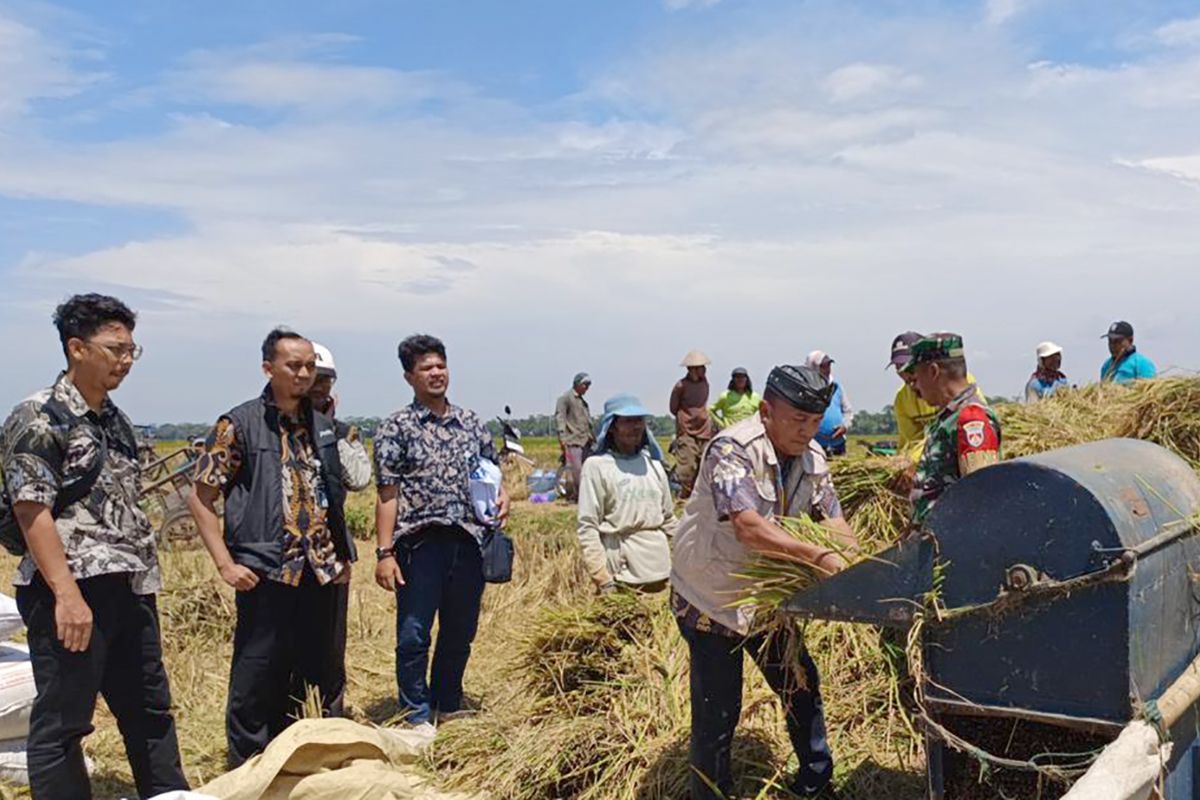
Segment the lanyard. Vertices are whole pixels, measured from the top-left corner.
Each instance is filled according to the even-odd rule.
[[[779,462],[776,466],[774,471],[778,505],[776,511],[776,516],[787,516],[790,507],[790,503],[787,494],[787,478],[790,478],[790,469],[788,476],[784,476],[783,464]]]

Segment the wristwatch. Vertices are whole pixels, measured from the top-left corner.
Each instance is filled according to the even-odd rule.
[[[390,548],[385,548],[377,547],[375,550],[375,555],[378,562],[386,558],[394,558],[394,551]]]

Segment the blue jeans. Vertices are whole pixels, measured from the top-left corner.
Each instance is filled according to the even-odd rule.
[[[476,631],[484,585],[480,547],[475,538],[460,528],[432,526],[401,538],[394,548],[405,583],[397,588],[397,629],[396,670],[399,703],[409,722],[416,724],[430,721],[435,712],[449,713],[461,709],[463,677]],[[431,631],[436,616],[439,630],[430,673],[429,662]]]
[[[790,740],[801,765],[791,787],[792,791],[802,796],[816,794],[830,782],[833,774],[833,760],[827,741],[817,669],[807,652],[796,662],[788,663],[782,647],[774,639],[768,644],[761,635],[744,639],[702,632],[681,623],[680,630],[689,647],[692,726],[689,763],[692,769],[690,780],[690,800],[717,800],[732,793],[733,785],[730,763],[731,746],[741,711],[743,683],[743,653],[749,654],[783,704]],[[701,775],[717,786],[722,794],[715,793]],[[799,669],[803,671],[804,688],[798,688]]]

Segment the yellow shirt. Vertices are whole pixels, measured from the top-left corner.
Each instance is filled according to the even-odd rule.
[[[927,426],[938,413],[938,409],[922,400],[913,388],[906,383],[896,393],[893,406],[898,432],[898,454],[907,455],[915,463],[919,461],[923,452]],[[968,382],[977,385],[975,377],[968,372]],[[986,403],[986,399],[980,389],[979,396]]]

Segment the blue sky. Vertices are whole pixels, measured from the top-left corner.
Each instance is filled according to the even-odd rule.
[[[407,400],[394,353],[399,338],[418,329],[442,335],[451,351],[455,399],[490,415],[508,402],[521,414],[548,409],[576,370],[593,373],[597,398],[631,390],[662,410],[682,353],[699,346],[713,356],[715,384],[735,365],[747,365],[760,382],[771,365],[828,349],[853,401],[873,410],[889,400],[897,379],[881,369],[892,334],[905,329],[956,329],[966,337],[972,368],[990,394],[1017,394],[1042,339],[1059,340],[1072,378],[1091,381],[1104,355],[1099,336],[1113,318],[1132,320],[1142,349],[1166,367],[1195,370],[1200,282],[1200,3],[1045,0],[868,3],[723,0],[282,3],[92,2],[56,5],[0,1],[0,332],[11,348],[0,404],[13,403],[53,377],[59,358],[48,316],[72,291],[111,291],[138,307],[147,354],[117,398],[140,421],[207,420],[258,388],[257,342],[271,325],[286,322],[336,350],[346,413],[383,414]]]

